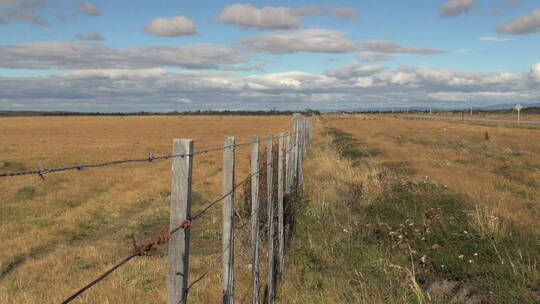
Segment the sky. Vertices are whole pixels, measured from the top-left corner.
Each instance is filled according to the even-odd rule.
[[[540,2],[536,0],[480,0],[278,1],[235,2],[218,0],[210,1],[123,1],[0,0],[0,110],[47,110],[116,112],[121,111],[180,111],[206,109],[229,110],[378,109],[417,107],[454,108],[500,104],[540,103]]]

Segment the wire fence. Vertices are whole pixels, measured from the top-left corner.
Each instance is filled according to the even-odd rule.
[[[259,176],[267,171],[268,166],[259,167],[258,156],[254,161],[252,153],[252,172],[239,182],[232,185],[232,188],[221,196],[207,204],[202,210],[189,217],[185,218],[182,223],[173,229],[164,229],[161,234],[152,241],[139,247],[133,238],[133,249],[132,253],[115,264],[109,269],[62,301],[61,304],[68,304],[135,258],[143,256],[154,250],[159,246],[170,242],[173,236],[179,232],[189,230],[197,220],[226,199],[232,197],[231,203],[234,203],[234,193],[242,186],[255,179],[257,184]],[[313,126],[313,119],[300,120],[299,116],[295,115],[293,131],[285,133],[279,136],[269,137],[268,145],[273,146],[273,140],[278,139],[280,144],[280,157],[278,161],[283,162],[283,172],[279,173],[281,180],[279,185],[270,188],[272,193],[276,190],[279,194],[279,187],[284,186],[283,192],[287,193],[298,188],[302,173],[302,161],[308,141],[311,137],[311,130]],[[89,164],[83,164],[54,168],[43,168],[27,171],[0,173],[0,178],[7,178],[28,175],[37,175],[42,178],[45,174],[102,167],[132,163],[139,163],[190,157],[218,151],[233,150],[237,147],[250,145],[256,149],[257,154],[260,141],[257,137],[251,141],[211,148],[190,153],[158,155],[149,154],[147,158],[127,159]],[[234,252],[234,237],[236,233],[233,228],[233,238],[229,243],[224,245],[223,251],[210,264],[207,270],[189,284],[182,289],[180,297],[172,302],[169,295],[169,303],[186,303],[189,291],[219,265],[217,261],[228,251]],[[242,297],[241,303],[245,300],[249,291],[253,291],[254,299],[259,294],[253,288],[257,278],[252,281],[250,286]],[[258,231],[258,209],[256,215],[252,214],[251,222],[256,221]],[[258,193],[251,198],[253,204],[259,200]],[[224,294],[223,303],[231,303],[230,299]],[[240,228],[244,229],[248,226],[247,220]],[[284,139],[288,139],[288,147],[284,146]],[[263,226],[263,231],[267,230],[268,222]],[[277,201],[283,203],[283,197],[279,197]],[[223,276],[233,275],[233,273],[224,273]],[[273,299],[267,299],[266,303],[271,303]],[[274,210],[276,206],[267,206]],[[234,267],[227,270],[234,272]],[[234,165],[233,167],[233,181],[234,179]],[[254,166],[258,169],[253,171]],[[258,264],[259,260],[253,261]],[[252,245],[256,240],[252,240]],[[255,247],[257,252],[259,247]]]

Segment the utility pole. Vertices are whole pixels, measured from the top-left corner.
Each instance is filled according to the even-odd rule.
[[[469,94],[470,108],[470,116],[474,115],[473,114],[472,102],[472,98]]]

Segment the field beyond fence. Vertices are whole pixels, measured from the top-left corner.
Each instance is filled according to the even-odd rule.
[[[150,255],[162,245],[168,243],[167,299],[167,303],[186,303],[195,286],[211,274],[222,273],[222,290],[223,303],[232,303],[235,296],[234,292],[244,280],[235,280],[235,273],[247,250],[241,244],[235,249],[235,238],[242,242],[246,232],[251,234],[251,277],[251,286],[242,286],[245,291],[241,299],[246,300],[246,295],[250,289],[255,302],[264,297],[266,302],[272,302],[278,276],[283,272],[286,237],[290,228],[285,209],[301,188],[302,178],[302,160],[305,155],[313,124],[313,119],[303,119],[295,114],[292,129],[276,136],[252,137],[250,141],[236,142],[234,137],[226,136],[223,146],[195,150],[193,139],[174,139],[172,154],[158,154],[150,153],[145,158],[129,158],[92,163],[86,162],[66,165],[28,168],[23,162],[3,161],[0,176],[4,185],[10,185],[6,180],[22,179],[28,176],[40,179],[42,183],[47,183],[52,176],[72,173],[79,174],[88,170],[105,170],[110,167],[140,163],[154,164],[166,160],[172,160],[171,189],[165,196],[170,198],[170,215],[169,228],[156,235],[146,243],[138,244],[136,235],[132,233],[130,237],[133,246],[130,254],[116,258],[116,262],[98,267],[106,270],[95,276],[94,280],[84,279],[89,284],[77,283],[83,287],[66,296],[61,303],[68,303],[75,300],[90,302],[95,301],[89,294],[93,287],[108,283],[102,281],[138,257]],[[203,228],[207,224],[204,220],[220,203],[224,204],[221,234],[222,250],[217,254],[212,254],[212,262],[191,279],[189,263],[191,231]],[[223,190],[221,195],[201,206],[192,214],[192,202],[201,200],[201,190],[193,191],[193,160],[204,154],[223,152],[223,167],[219,170],[223,176]],[[47,255],[56,249],[54,245],[65,246],[62,241],[45,249],[39,248],[31,253],[16,256],[10,260],[2,260],[1,280],[9,284],[1,286],[13,287],[11,277],[30,260],[35,256]],[[9,228],[11,217],[26,217],[22,210],[9,210],[10,203],[25,203],[32,200],[36,193],[34,186],[23,186],[14,193],[14,200],[3,206],[8,212],[3,213]],[[238,177],[237,161],[236,150],[245,146],[251,146],[249,175]],[[250,225],[238,214],[242,205],[235,206],[236,196],[244,194],[240,190],[248,189],[252,206]],[[259,212],[259,184],[266,185],[266,195],[262,195],[267,212]],[[260,276],[262,270],[257,266],[264,261],[267,274],[265,280],[265,294],[261,294]],[[19,302],[20,294],[10,295],[6,289],[2,289],[2,300],[9,302]],[[74,235],[67,243],[79,243],[87,237],[83,234]],[[79,226],[101,224],[103,213],[93,219],[99,223],[79,222]],[[262,154],[267,159],[259,159],[260,142],[266,147]],[[266,244],[259,244],[262,232],[266,235]],[[265,214],[265,229],[258,226]],[[68,268],[69,264],[59,260],[61,266]],[[146,226],[144,220],[134,226]],[[265,253],[268,259],[260,259],[261,253]],[[240,253],[235,263],[235,250]],[[156,301],[140,299],[145,303]],[[18,215],[8,211],[20,211]],[[275,170],[276,180],[272,177]],[[79,258],[75,250],[75,259]],[[52,302],[59,302],[57,297]],[[277,250],[273,250],[274,242]]]

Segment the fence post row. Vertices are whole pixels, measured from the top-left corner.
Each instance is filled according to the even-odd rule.
[[[254,135],[251,153],[251,202],[252,206],[251,213],[251,242],[252,264],[252,284],[253,288],[252,299],[253,304],[259,304],[259,219],[259,172],[260,168],[259,163],[259,137]]]
[[[234,304],[234,209],[235,191],[234,187],[235,183],[235,138],[231,136],[226,136],[224,143],[225,147],[223,157],[223,194],[225,197],[222,211],[223,213],[223,230],[222,241],[223,255],[222,259],[223,267],[223,304]]]
[[[189,139],[175,139],[173,142],[173,155],[186,154],[188,155],[182,158],[178,157],[173,159],[172,164],[171,191],[170,218],[170,230],[176,229],[187,219],[191,218],[192,177],[193,155],[193,140]],[[187,303],[187,292],[189,261],[189,253],[190,227],[179,230],[171,236],[168,246],[168,269],[167,292],[167,304]]]
[[[278,251],[278,272],[281,277],[284,265],[284,208],[283,204],[284,192],[284,174],[283,170],[284,164],[284,136],[288,133],[283,133],[279,139],[278,148],[278,194],[277,200],[278,208],[278,240],[279,244]]]
[[[273,144],[273,138],[272,134],[268,134],[267,151],[267,199],[268,233],[268,264],[267,281],[268,283],[267,304],[273,303],[274,283],[274,231],[273,220],[274,216],[273,207]]]
[[[313,117],[301,121],[301,115],[296,112],[293,116],[293,131],[281,134],[278,144],[277,193],[277,224],[278,242],[277,263],[275,267],[274,240],[274,204],[273,195],[274,191],[273,178],[273,135],[268,133],[267,144],[267,208],[268,224],[268,271],[267,276],[268,286],[267,303],[272,304],[274,299],[276,273],[282,278],[285,271],[285,238],[287,233],[284,221],[284,196],[301,187],[303,182],[303,164],[309,142],[312,136],[314,121]],[[226,135],[224,143],[223,166],[223,187],[224,203],[222,211],[223,219],[222,247],[223,251],[222,261],[223,271],[223,304],[234,304],[234,232],[235,170],[235,137]],[[172,162],[170,230],[176,229],[187,219],[191,219],[192,175],[194,145],[192,139],[174,139],[173,144],[173,155],[183,154],[187,156],[174,158]],[[190,227],[179,230],[171,236],[168,249],[168,259],[167,304],[187,304]],[[251,175],[251,219],[252,303],[259,304],[260,298],[259,250],[260,242],[259,211],[259,185],[260,175],[259,152],[260,142],[259,137],[254,136],[251,151],[250,171]]]
[[[299,128],[299,140],[298,161],[298,186],[301,187],[303,183],[303,164],[305,139],[304,136],[304,125],[305,125],[303,120],[299,120],[298,122]]]

